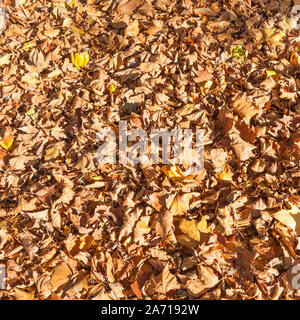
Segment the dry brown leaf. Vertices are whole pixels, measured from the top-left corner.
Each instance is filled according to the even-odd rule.
[[[242,94],[242,95],[236,97],[234,101],[231,106],[241,117],[241,118],[245,118],[248,120],[249,120],[258,113],[258,111],[252,104],[249,100],[246,94]]]
[[[54,291],[58,288],[65,284],[69,281],[69,277],[72,275],[72,271],[71,270],[66,262],[62,262],[56,266],[53,270],[53,272],[51,276],[51,280],[52,290]]]
[[[170,273],[168,266],[166,266],[160,274],[156,276],[152,275],[150,280],[149,280],[145,286],[146,286],[146,290],[149,294],[153,294],[158,293],[166,295],[169,292],[180,288],[180,286],[176,278],[173,274]]]
[[[289,209],[283,209],[274,213],[272,216],[279,221],[284,225],[290,228],[300,234],[300,210],[297,206],[290,202],[289,204],[291,208]]]
[[[14,290],[14,296],[16,300],[33,300],[34,298],[34,292],[33,290],[28,292],[24,290],[20,289],[16,287]]]

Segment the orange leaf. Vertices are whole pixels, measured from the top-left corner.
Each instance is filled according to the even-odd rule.
[[[1,147],[2,147],[7,150],[12,146],[14,140],[13,136],[9,135],[11,136],[7,136],[0,141],[0,143]]]
[[[227,181],[232,181],[233,172],[231,170],[230,166],[227,164],[222,172],[218,173],[217,176],[219,179]]]
[[[6,155],[6,152],[1,150],[0,151],[0,161],[3,161]]]
[[[298,65],[300,61],[300,57],[297,51],[297,47],[296,49],[294,49],[291,55],[290,60],[291,64],[296,65]]]

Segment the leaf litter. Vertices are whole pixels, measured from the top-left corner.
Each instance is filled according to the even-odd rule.
[[[0,263],[6,265],[6,290],[0,290],[0,299],[289,299],[299,299],[300,291],[291,288],[291,268],[299,260],[300,206],[300,107],[299,98],[300,78],[299,37],[296,20],[291,11],[295,3],[291,0],[277,1],[133,0],[43,1],[27,0],[15,5],[8,0],[6,28],[0,40]],[[202,128],[205,133],[205,169],[197,175],[185,175],[185,165],[100,165],[96,160],[97,132],[104,128],[118,129],[118,122],[126,119],[130,129],[142,128],[148,132],[158,128]]]

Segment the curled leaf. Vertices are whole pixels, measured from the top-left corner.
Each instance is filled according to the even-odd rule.
[[[25,51],[29,51],[34,47],[36,46],[36,42],[35,41],[31,41],[26,43],[23,45],[23,50]]]
[[[84,66],[88,64],[89,60],[89,56],[88,52],[84,51],[86,52],[80,53],[75,53],[75,55],[72,51],[71,56],[71,61],[75,67],[79,70],[84,67]]]

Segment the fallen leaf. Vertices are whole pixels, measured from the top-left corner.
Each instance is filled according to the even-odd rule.
[[[0,57],[0,66],[2,66],[6,65],[10,63],[10,60],[11,54],[6,54]]]
[[[237,96],[231,106],[242,118],[245,118],[249,120],[258,113],[258,111],[252,104],[249,100],[246,94],[242,94],[242,95]]]
[[[53,292],[54,291],[58,288],[63,285],[69,281],[69,276],[71,276],[72,272],[66,262],[62,262],[56,266],[53,270],[51,277],[51,283]]]
[[[84,66],[88,64],[89,60],[89,55],[87,51],[86,51],[82,53],[75,53],[74,55],[73,51],[70,56],[71,56],[71,61],[75,67],[79,70],[81,70]]]
[[[0,141],[0,146],[7,150],[11,148],[14,141],[14,137],[11,135],[5,137],[1,140]]]
[[[232,182],[233,171],[232,173],[230,166],[227,164],[223,170],[221,171],[223,172],[218,173],[217,176],[219,179]]]
[[[289,205],[292,208],[288,209],[283,209],[279,211],[272,214],[273,217],[279,221],[279,222],[295,231],[299,234],[300,234],[300,210],[297,206],[290,202]]]
[[[45,153],[44,160],[47,161],[55,159],[59,156],[60,152],[59,146],[55,145],[51,147],[47,149],[46,149]]]
[[[16,287],[14,290],[14,295],[16,300],[34,300],[34,292],[33,290],[28,292],[24,290],[20,289]]]

